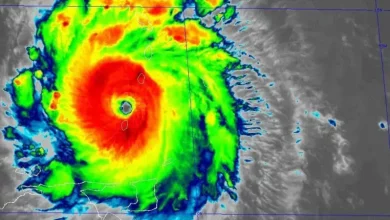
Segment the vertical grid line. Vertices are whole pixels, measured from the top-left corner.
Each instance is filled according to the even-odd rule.
[[[389,150],[390,148],[390,138],[389,119],[388,101],[387,97],[386,80],[384,67],[382,47],[382,43],[380,27],[380,23],[379,14],[381,10],[378,7],[378,2],[379,1],[375,0],[375,10],[377,27],[378,43],[379,53],[381,64],[382,77],[384,94],[384,100],[386,115],[387,128],[388,146]]]

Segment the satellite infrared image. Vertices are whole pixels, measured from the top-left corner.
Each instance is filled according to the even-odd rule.
[[[77,219],[101,219],[211,220],[234,219],[297,220],[390,219],[390,135],[389,131],[390,69],[390,0],[0,0],[0,115],[0,220]]]

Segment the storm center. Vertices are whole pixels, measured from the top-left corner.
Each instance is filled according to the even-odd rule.
[[[131,113],[133,109],[132,110],[132,106],[131,103],[127,101],[123,101],[121,104],[120,109],[123,114],[127,115]]]

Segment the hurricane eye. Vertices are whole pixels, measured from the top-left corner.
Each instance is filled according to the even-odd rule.
[[[121,112],[126,115],[130,114],[132,111],[132,107],[131,103],[127,101],[123,101],[120,108]]]

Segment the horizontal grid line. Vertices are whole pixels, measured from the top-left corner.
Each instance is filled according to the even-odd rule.
[[[390,214],[324,214],[304,213],[246,213],[248,214],[240,213],[198,213],[196,214],[200,216],[203,215],[211,215],[232,216],[290,216],[311,217],[359,217],[390,217]]]
[[[303,213],[202,213],[200,212],[195,214],[197,216],[207,215],[214,216],[288,216],[311,217],[375,217],[379,218],[386,217],[390,217],[390,214],[333,214],[325,214]],[[96,212],[74,213],[70,213],[54,211],[44,212],[35,211],[27,212],[17,211],[11,212],[13,211],[3,212],[5,211],[1,212],[0,211],[0,215],[25,214],[43,214],[41,215],[50,214],[75,215],[104,215],[108,214],[119,215],[128,215],[132,213],[125,212]],[[194,214],[187,214],[192,216]]]
[[[295,11],[343,11],[362,12],[373,12],[376,10],[374,9],[356,8],[282,8],[264,7],[237,7],[237,9],[248,10],[268,10],[273,11],[271,10],[278,11],[288,10]]]
[[[237,10],[255,10],[278,11],[338,11],[359,12],[375,12],[375,9],[359,8],[287,8],[267,7],[236,7]],[[181,8],[184,6],[148,6],[126,5],[111,5],[108,7],[113,8],[124,8],[128,7],[137,8]],[[22,4],[18,5],[16,4],[14,5],[6,4],[4,5],[0,5],[0,7],[16,7],[39,8],[50,8],[54,6],[52,5],[28,5]],[[102,8],[107,6],[105,5],[91,5],[87,7],[99,8],[102,7]],[[65,7],[76,8],[80,7],[84,7],[86,6],[76,5],[69,5]],[[196,7],[199,8],[206,9],[210,8],[211,9],[215,9],[212,7]],[[384,9],[381,11],[385,12],[389,12],[390,10],[390,9]],[[185,8],[197,8],[194,6],[188,6]]]

